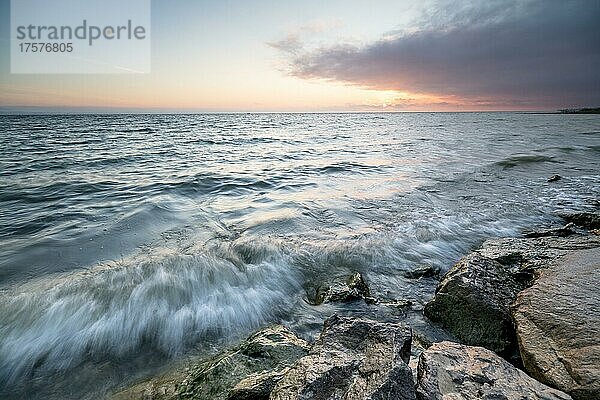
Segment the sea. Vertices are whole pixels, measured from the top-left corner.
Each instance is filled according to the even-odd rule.
[[[304,113],[48,115],[0,115],[0,399],[97,399],[191,360],[209,356],[235,343],[256,329],[280,322],[309,340],[318,333],[324,319],[334,313],[391,318],[435,334],[422,315],[423,305],[434,295],[437,277],[415,277],[409,272],[426,267],[444,274],[456,261],[489,238],[522,236],[528,230],[562,225],[561,212],[596,210],[600,207],[600,115],[590,115],[497,112],[488,113]],[[314,294],[323,284],[360,271],[375,297],[410,301],[414,305],[407,311],[388,312],[383,308],[359,302],[314,305]],[[559,181],[547,182],[552,175],[561,175]]]

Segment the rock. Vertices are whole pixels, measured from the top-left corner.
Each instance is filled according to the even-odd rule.
[[[325,321],[323,331],[308,355],[299,359],[276,385],[271,394],[270,400],[317,399],[344,399],[348,400],[369,399],[415,399],[412,373],[408,365],[411,348],[411,329],[401,324],[376,322],[371,320],[334,316]]]
[[[409,309],[413,306],[413,302],[411,300],[405,299],[384,299],[382,300],[377,300],[376,303],[385,306],[399,310],[404,310]]]
[[[502,356],[517,362],[518,355],[513,323],[508,308],[515,298],[517,293],[532,284],[535,277],[546,268],[574,251],[592,248],[600,246],[600,238],[596,236],[587,236],[573,235],[568,237],[512,238],[497,239],[486,241],[480,248],[464,258],[447,272],[437,287],[435,297],[424,307],[424,314],[431,320],[440,324],[457,338],[470,345],[482,346],[497,352]]]
[[[245,356],[256,359],[269,360],[277,364],[292,358],[296,359],[306,354],[310,346],[306,341],[298,337],[288,329],[281,325],[271,327],[260,330],[251,335],[238,346],[239,352]]]
[[[490,240],[483,243],[480,249],[476,250],[475,252],[485,257],[490,258],[508,267],[515,274],[521,273],[530,274],[537,273],[538,270],[542,270],[566,255],[576,250],[587,249],[600,246],[600,237],[585,235],[574,235],[563,238],[557,237],[523,238],[506,238]]]
[[[555,182],[560,180],[563,178],[559,175],[553,175],[549,178],[548,178],[547,182],[552,183],[550,182]]]
[[[528,238],[535,238],[553,236],[561,237],[565,237],[576,233],[574,230],[575,226],[572,222],[562,227],[558,228],[554,228],[528,232],[523,235]]]
[[[439,274],[439,270],[431,265],[423,265],[412,270],[404,272],[403,275],[407,278],[411,279],[428,278],[437,277]]]
[[[565,214],[561,215],[561,217],[566,220],[566,221],[590,230],[596,229],[600,229],[600,213],[582,212],[577,213]]]
[[[370,296],[370,291],[368,286],[362,275],[357,272],[350,276],[334,280],[330,285],[323,286],[318,288],[316,294],[314,302],[317,305],[324,303],[335,302],[346,302],[363,299],[369,303],[374,301]]]
[[[282,379],[288,368],[285,368],[281,370],[268,371],[251,375],[239,382],[228,394],[228,400],[268,400],[271,392],[278,381]]]
[[[517,293],[525,287],[525,283],[517,279],[507,266],[473,252],[462,259],[447,272],[437,287],[434,298],[425,305],[424,313],[431,321],[439,323],[457,338],[467,344],[485,347],[507,357],[512,357],[516,352],[516,339],[509,308]]]
[[[186,371],[177,371],[166,376],[155,378],[141,383],[114,395],[113,399],[123,400],[130,399],[221,399],[226,399],[230,396],[239,396],[234,398],[242,399],[245,393],[264,391],[273,386],[278,374],[299,358],[307,354],[309,350],[309,344],[295,335],[284,326],[273,326],[254,333],[239,345],[229,350],[224,351],[209,359],[194,365]],[[266,376],[259,374],[269,370]],[[237,386],[246,378],[243,386]]]
[[[520,351],[525,368],[534,378],[568,393],[575,399],[600,399],[600,291],[600,246],[593,249],[575,251],[558,260],[542,272],[534,285],[519,294],[512,309]]]
[[[418,363],[420,356],[424,350],[432,344],[426,347],[422,345],[424,344],[419,342],[414,332],[413,334],[413,339],[411,347],[411,357],[409,361],[409,366],[412,372],[413,380],[416,384],[417,380]]]
[[[290,331],[282,326],[276,326],[256,332],[243,342],[234,351],[212,360],[191,373],[187,384],[182,386],[180,392],[180,398],[207,399],[224,399],[233,388],[243,379],[254,373],[270,370],[279,370],[291,365],[295,360],[307,354],[309,347],[308,343],[299,338]]]
[[[416,394],[417,399],[424,400],[460,399],[464,400],[487,399],[519,399],[542,399],[546,400],[555,399],[568,400],[570,396],[549,387],[531,378],[491,351],[480,347],[472,347],[450,342],[441,342],[435,344],[423,352],[419,358],[417,375]]]
[[[177,399],[178,389],[179,384],[185,379],[186,375],[183,370],[177,370],[167,374],[142,382],[116,393],[111,396],[111,400],[152,400],[156,399],[165,400],[170,400]]]

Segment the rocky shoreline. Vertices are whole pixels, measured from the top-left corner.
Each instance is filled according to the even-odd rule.
[[[325,321],[322,332],[313,343],[308,343],[283,326],[273,326],[257,331],[241,343],[210,358],[162,376],[150,379],[120,391],[112,396],[114,400],[137,399],[348,399],[570,399],[583,400],[600,398],[600,240],[598,234],[600,215],[596,213],[578,213],[561,216],[570,224],[559,228],[527,233],[525,237],[488,240],[478,249],[465,256],[442,276],[432,299],[424,307],[423,314],[430,323],[445,330],[457,342],[420,340],[406,323],[333,315]],[[406,302],[381,299],[371,292],[364,277],[357,273],[320,287],[310,303],[364,301],[368,304],[410,307]],[[432,277],[438,272],[425,269],[414,273]]]

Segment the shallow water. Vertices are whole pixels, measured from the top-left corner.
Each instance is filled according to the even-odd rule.
[[[488,237],[516,236],[526,229],[560,222],[557,212],[597,207],[600,193],[600,120],[599,116],[508,113],[413,113],[409,114],[275,114],[0,116],[0,397],[63,398],[95,398],[135,379],[150,375],[191,354],[207,354],[261,326],[280,321],[309,337],[332,312],[370,312],[361,304],[311,306],[306,299],[322,281],[354,271],[362,271],[376,295],[412,299],[417,306],[430,298],[437,282],[433,279],[407,280],[402,273],[428,263],[443,270]],[[554,173],[564,177],[556,183],[545,182]],[[406,318],[418,325],[418,313]]]

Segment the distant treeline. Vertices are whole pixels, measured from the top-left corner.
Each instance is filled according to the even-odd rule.
[[[597,108],[588,108],[568,109],[564,109],[560,110],[560,113],[569,114],[600,114],[600,107],[595,107]]]

